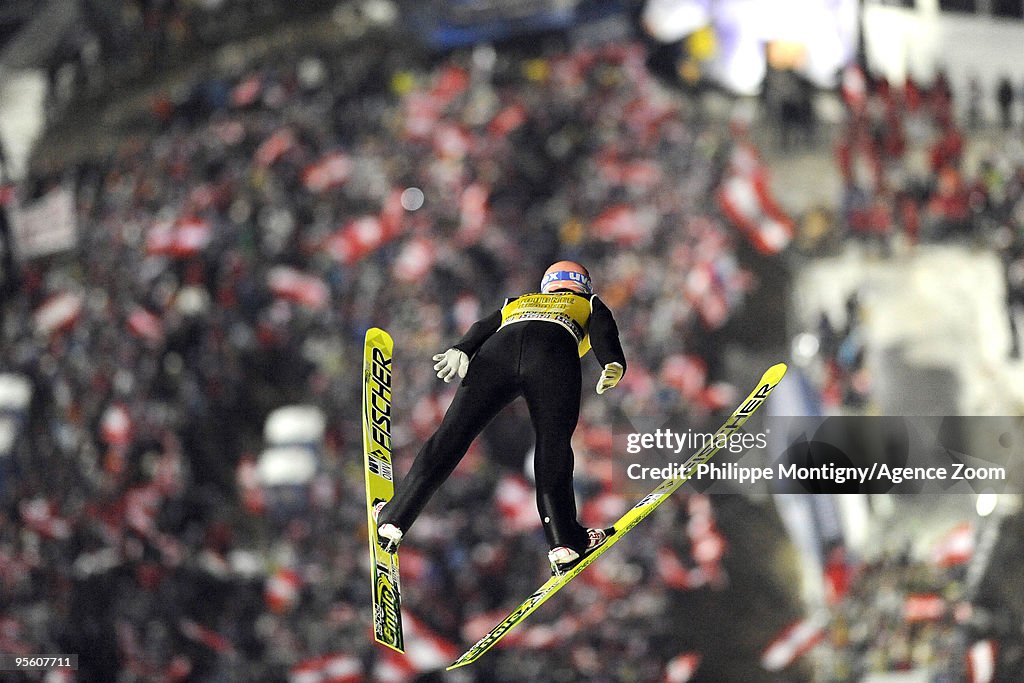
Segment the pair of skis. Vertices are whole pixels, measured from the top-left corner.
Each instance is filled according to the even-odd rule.
[[[377,541],[372,509],[375,499],[390,500],[394,487],[390,455],[390,365],[393,343],[387,332],[374,328],[367,332],[363,377],[363,423],[367,489],[367,506],[374,588],[374,629],[376,641],[402,652],[400,593],[397,554],[384,553]],[[768,369],[753,390],[705,445],[691,456],[680,470],[681,476],[666,479],[622,516],[614,525],[614,532],[606,542],[565,573],[553,576],[467,651],[449,666],[449,670],[473,663],[550,598],[620,540],[629,531],[649,515],[696,472],[698,466],[708,461],[764,402],[786,373],[786,365],[779,363]],[[387,364],[387,418],[383,417],[385,402],[380,399],[381,383],[376,373]],[[393,597],[382,598],[378,589],[382,576],[393,590]],[[386,451],[387,477],[381,475],[379,463],[384,461]],[[385,435],[379,427],[386,422],[388,430]],[[397,634],[389,626],[397,625]]]

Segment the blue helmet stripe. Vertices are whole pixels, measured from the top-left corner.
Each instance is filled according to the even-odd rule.
[[[557,271],[548,273],[543,277],[541,285],[542,293],[550,283],[561,281],[569,281],[579,284],[583,289],[585,294],[592,294],[593,290],[590,277],[582,273],[571,271]]]

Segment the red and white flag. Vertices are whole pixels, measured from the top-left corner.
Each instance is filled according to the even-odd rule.
[[[263,167],[269,167],[282,157],[296,145],[296,139],[294,133],[288,128],[281,128],[260,144],[255,153],[255,160],[257,165]]]
[[[268,271],[267,278],[268,287],[277,298],[292,302],[313,310],[321,310],[326,307],[329,299],[329,291],[327,285],[317,277],[306,274],[294,268],[286,266],[275,266]]]
[[[364,216],[353,220],[329,237],[323,243],[323,248],[334,259],[346,265],[354,264],[395,237],[397,233],[397,226],[393,226],[391,221],[384,222],[379,216]]]
[[[621,246],[632,246],[638,244],[649,236],[653,227],[652,216],[627,205],[616,205],[606,209],[595,218],[592,224],[593,234],[601,240],[613,242]]]
[[[720,186],[717,195],[719,206],[727,218],[744,233],[757,250],[765,254],[771,255],[781,252],[792,239],[794,231],[793,222],[775,203],[763,174],[758,171],[751,173],[734,174],[726,178]]]
[[[406,658],[418,672],[432,671],[446,667],[461,654],[461,650],[454,644],[438,635],[418,619],[411,614],[405,613],[402,618],[405,635]]]
[[[976,642],[969,649],[966,655],[967,675],[969,683],[990,683],[995,680],[998,647],[996,641],[989,639]]]
[[[126,406],[120,403],[114,403],[107,407],[101,418],[100,425],[101,438],[107,445],[123,447],[130,443],[133,432],[133,423]]]
[[[162,320],[158,317],[140,306],[135,306],[128,315],[127,324],[129,331],[134,335],[153,344],[157,344],[163,341],[164,337],[164,332]]]
[[[315,193],[320,193],[339,186],[345,183],[351,175],[354,165],[350,158],[341,152],[331,152],[313,164],[307,167],[303,173],[303,183],[308,190]]]
[[[362,664],[357,656],[338,653],[326,655],[302,661],[294,665],[289,672],[288,683],[358,683],[364,680]]]
[[[691,680],[699,667],[702,658],[700,654],[693,652],[686,652],[678,655],[667,662],[664,674],[664,683],[686,683]]]
[[[774,672],[783,670],[812,649],[824,636],[823,618],[805,618],[794,623],[784,629],[768,646],[761,654],[761,664],[764,669]]]
[[[215,631],[196,622],[190,619],[181,619],[179,622],[179,629],[183,636],[192,641],[201,644],[218,653],[223,654],[232,654],[236,651],[230,640]]]
[[[209,221],[196,217],[187,217],[180,220],[176,226],[173,248],[173,255],[182,258],[199,254],[212,240],[213,226]]]
[[[940,567],[950,567],[967,563],[972,557],[975,549],[974,534],[974,527],[969,521],[957,525],[944,535],[937,543],[932,552],[931,559],[934,564]]]
[[[153,224],[147,233],[145,247],[147,255],[160,256],[168,256],[178,258],[186,258],[200,253],[211,241],[213,233],[213,226],[209,221],[196,217],[186,217],[176,221],[159,221]]]
[[[419,283],[429,273],[436,259],[436,250],[432,241],[424,238],[414,238],[405,243],[394,262],[392,269],[393,274],[396,280],[406,283]]]
[[[264,591],[266,603],[271,611],[279,614],[289,609],[297,603],[302,585],[302,580],[298,573],[291,569],[281,568],[268,577]]]
[[[903,608],[903,615],[904,621],[909,623],[940,620],[946,612],[947,604],[943,598],[936,594],[911,594],[906,597]]]
[[[520,103],[515,103],[504,108],[494,117],[488,125],[488,133],[491,138],[503,138],[523,124],[527,118],[527,109]]]
[[[63,292],[49,298],[33,313],[33,320],[36,331],[43,335],[48,335],[69,330],[76,324],[81,315],[83,307],[83,297],[77,293]]]

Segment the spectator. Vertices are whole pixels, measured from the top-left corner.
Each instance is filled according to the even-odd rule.
[[[1009,76],[1003,76],[1000,80],[997,89],[997,103],[999,108],[1001,120],[1003,128],[1007,130],[1011,128],[1013,123],[1014,88]]]
[[[983,117],[981,108],[983,99],[983,89],[980,81],[977,75],[972,75],[969,80],[968,85],[968,100],[967,104],[968,108],[967,121],[968,129],[972,131],[977,131],[980,127]]]

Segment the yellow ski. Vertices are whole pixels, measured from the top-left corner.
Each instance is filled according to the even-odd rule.
[[[372,584],[373,624],[375,640],[399,652],[405,652],[401,615],[401,596],[398,554],[386,552],[377,542],[377,526],[373,517],[373,506],[380,501],[389,501],[394,493],[394,476],[392,462],[392,366],[393,340],[385,330],[372,328],[366,332],[363,363],[362,420],[367,516]]]
[[[515,609],[500,623],[453,663],[448,670],[473,663],[510,631],[620,540],[629,531],[649,515],[692,476],[699,465],[708,461],[719,449],[720,445],[728,440],[764,402],[786,373],[787,365],[779,363],[773,366],[766,371],[756,387],[703,447],[691,456],[680,470],[680,477],[664,479],[656,488],[622,516],[614,525],[615,531],[604,544],[591,553],[566,573],[554,576]]]

